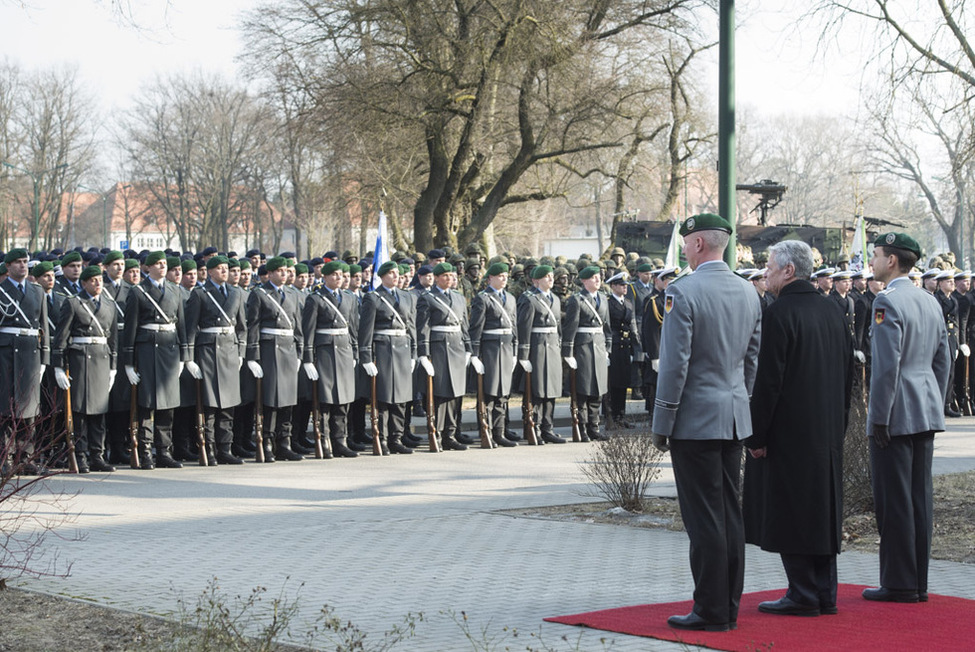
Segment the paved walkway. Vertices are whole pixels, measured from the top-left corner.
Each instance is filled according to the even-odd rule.
[[[476,650],[447,612],[465,612],[476,640],[484,630],[492,649],[542,647],[532,633],[551,649],[603,650],[604,646],[613,650],[675,650],[684,648],[659,641],[544,623],[542,617],[627,605],[689,599],[692,589],[685,534],[598,524],[559,522],[507,515],[498,510],[582,502],[587,488],[579,468],[594,444],[570,444],[378,458],[367,455],[354,460],[314,461],[143,472],[124,469],[108,476],[58,477],[52,487],[78,493],[71,506],[80,514],[74,526],[88,536],[83,542],[58,542],[62,559],[75,563],[68,580],[20,580],[20,586],[139,612],[162,614],[174,612],[179,592],[192,604],[214,575],[228,595],[245,595],[258,585],[293,595],[302,581],[299,631],[315,619],[322,604],[330,604],[342,620],[351,620],[375,639],[409,612],[424,612],[414,639],[396,648],[413,651]],[[975,469],[975,417],[951,420],[951,431],[936,438],[935,469],[939,473]],[[931,569],[931,591],[975,599],[975,566],[935,561]],[[786,581],[778,557],[748,546],[745,591],[784,587]],[[842,582],[876,584],[878,572],[875,555],[846,552],[838,560]],[[674,487],[668,459],[654,493],[673,496]]]

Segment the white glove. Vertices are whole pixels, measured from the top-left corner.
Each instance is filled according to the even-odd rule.
[[[248,368],[254,377],[255,378],[259,379],[264,377],[264,372],[258,361],[251,360],[247,362]]]
[[[186,369],[193,378],[197,380],[202,380],[203,376],[202,371],[198,364],[194,361],[189,361],[185,363]]]
[[[654,359],[652,360],[651,361],[651,365],[652,369],[655,373],[659,371],[659,359]]]
[[[966,344],[961,344],[960,347],[959,347],[962,353],[965,357],[969,357],[971,352],[970,347]]]
[[[564,357],[564,360],[570,369],[575,370],[579,367],[575,358],[571,356],[568,357]]]
[[[138,385],[141,379],[140,373],[139,375],[134,366],[130,366],[126,365],[124,369],[127,377],[129,381],[130,385]]]
[[[369,377],[374,377],[378,375],[378,368],[374,362],[368,362],[363,364],[363,367]]]
[[[60,389],[65,390],[69,389],[71,385],[68,377],[65,371],[61,368],[55,366],[54,371],[55,379],[57,384]]]
[[[312,382],[319,381],[319,374],[316,367],[313,363],[304,363],[303,368],[307,376]]]
[[[481,360],[476,356],[472,356],[470,359],[470,363],[474,369],[477,374],[482,375],[486,372],[483,364]]]
[[[109,387],[113,386],[117,375],[117,369],[113,369],[109,371]]]
[[[180,362],[179,364],[177,376],[181,376],[186,366],[186,362]]]
[[[859,350],[855,350],[853,355],[856,360],[860,363],[865,363],[865,356],[863,352]]]
[[[40,364],[40,376],[43,376],[46,370],[47,366],[47,365],[42,364],[41,366]]]
[[[532,363],[528,360],[520,360],[519,363],[524,371],[527,373],[532,373]]]
[[[417,360],[415,359],[411,359],[411,372],[415,371],[417,363]]]
[[[472,356],[471,352],[466,352],[465,355],[465,369],[468,365],[469,366]]]
[[[427,356],[419,356],[419,362],[429,377],[435,377],[435,371],[431,361]]]
[[[244,363],[244,359],[243,357],[239,357],[238,360],[238,371],[241,369]]]

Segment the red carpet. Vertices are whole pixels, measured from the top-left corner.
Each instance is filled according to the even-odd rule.
[[[862,651],[975,650],[975,601],[931,594],[927,603],[907,604],[868,602],[860,597],[863,586],[840,584],[838,592],[838,615],[814,617],[778,616],[761,613],[757,608],[758,602],[778,599],[784,595],[785,588],[742,595],[737,631],[727,632],[691,632],[672,629],[665,622],[670,615],[690,613],[692,601],[626,607],[544,619],[549,622],[586,626],[591,628],[731,651],[780,650],[855,650]]]

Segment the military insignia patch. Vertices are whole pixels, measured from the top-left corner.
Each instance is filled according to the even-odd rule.
[[[877,309],[875,311],[874,320],[877,325],[882,324],[885,318],[885,309]]]
[[[674,303],[674,297],[670,295],[665,297],[665,312],[668,313],[672,310]]]

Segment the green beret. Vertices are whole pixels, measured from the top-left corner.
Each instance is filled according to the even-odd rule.
[[[499,262],[491,264],[486,273],[490,276],[497,276],[501,274],[509,273],[509,266],[505,263]]]
[[[707,230],[718,230],[723,231],[729,234],[732,232],[732,226],[727,220],[719,215],[712,213],[702,213],[688,218],[680,227],[679,232],[681,236],[686,236],[692,233]]]
[[[238,259],[234,258],[228,258],[228,269],[239,268],[241,267],[240,262]]]
[[[100,266],[96,265],[92,265],[85,268],[82,272],[80,276],[80,281],[85,281],[94,277],[101,277],[103,272]]]
[[[640,265],[636,268],[636,272],[640,273],[645,272],[653,272],[654,268],[651,264],[645,263]]]
[[[155,251],[147,254],[145,261],[145,265],[150,266],[154,265],[160,261],[166,260],[166,256],[165,252],[161,251]]]
[[[287,266],[287,259],[280,256],[275,256],[266,261],[265,268],[267,272],[271,272]]]
[[[543,278],[554,271],[552,267],[548,265],[537,265],[533,270],[531,275],[533,279],[539,279]]]
[[[221,255],[215,255],[206,260],[206,266],[207,270],[215,268],[218,264],[227,264],[229,267],[229,258],[225,256]]]
[[[584,280],[599,275],[601,270],[598,266],[592,265],[584,268],[578,274],[579,278]]]
[[[921,250],[917,241],[907,234],[891,232],[892,233],[881,234],[874,242],[875,247],[880,246],[887,248],[894,248],[906,250],[912,252],[919,260],[921,257]]]
[[[124,260],[124,257],[121,251],[113,250],[105,254],[102,264],[107,265],[117,260]]]
[[[181,262],[180,266],[184,274],[191,271],[196,271],[198,268],[198,263],[194,260],[185,260]]]
[[[348,269],[349,273],[353,275],[362,273],[362,267],[357,264],[349,264]]]
[[[181,261],[179,257],[173,256],[166,257],[167,267],[172,268],[181,266]]]
[[[322,275],[329,275],[339,271],[345,272],[349,267],[349,265],[339,260],[335,260],[324,264],[322,268]]]
[[[433,272],[435,276],[439,276],[445,273],[456,272],[454,266],[449,263],[444,262],[438,264],[433,268]]]
[[[125,259],[125,271],[133,268],[138,268],[140,264],[138,260],[133,258]]]
[[[399,273],[401,276],[407,274],[409,271],[409,265],[404,264],[400,264],[399,263],[398,268]]]
[[[80,253],[76,251],[68,251],[62,258],[60,262],[61,266],[63,267],[69,264],[83,261]]]
[[[22,248],[14,248],[5,255],[3,263],[7,265],[17,260],[24,258],[29,258],[29,255],[26,249]],[[80,260],[80,254],[79,257]]]
[[[309,273],[308,266],[303,263],[296,263],[294,266],[296,275],[307,274]]]
[[[381,265],[377,271],[377,274],[381,277],[394,270],[398,270],[399,266],[393,261],[387,261]]]
[[[33,277],[38,278],[49,272],[53,272],[54,266],[50,261],[45,261],[37,264],[31,269],[30,273]]]
[[[238,263],[241,270],[247,269],[251,269],[251,265],[248,259],[244,258],[243,259],[239,259]]]

